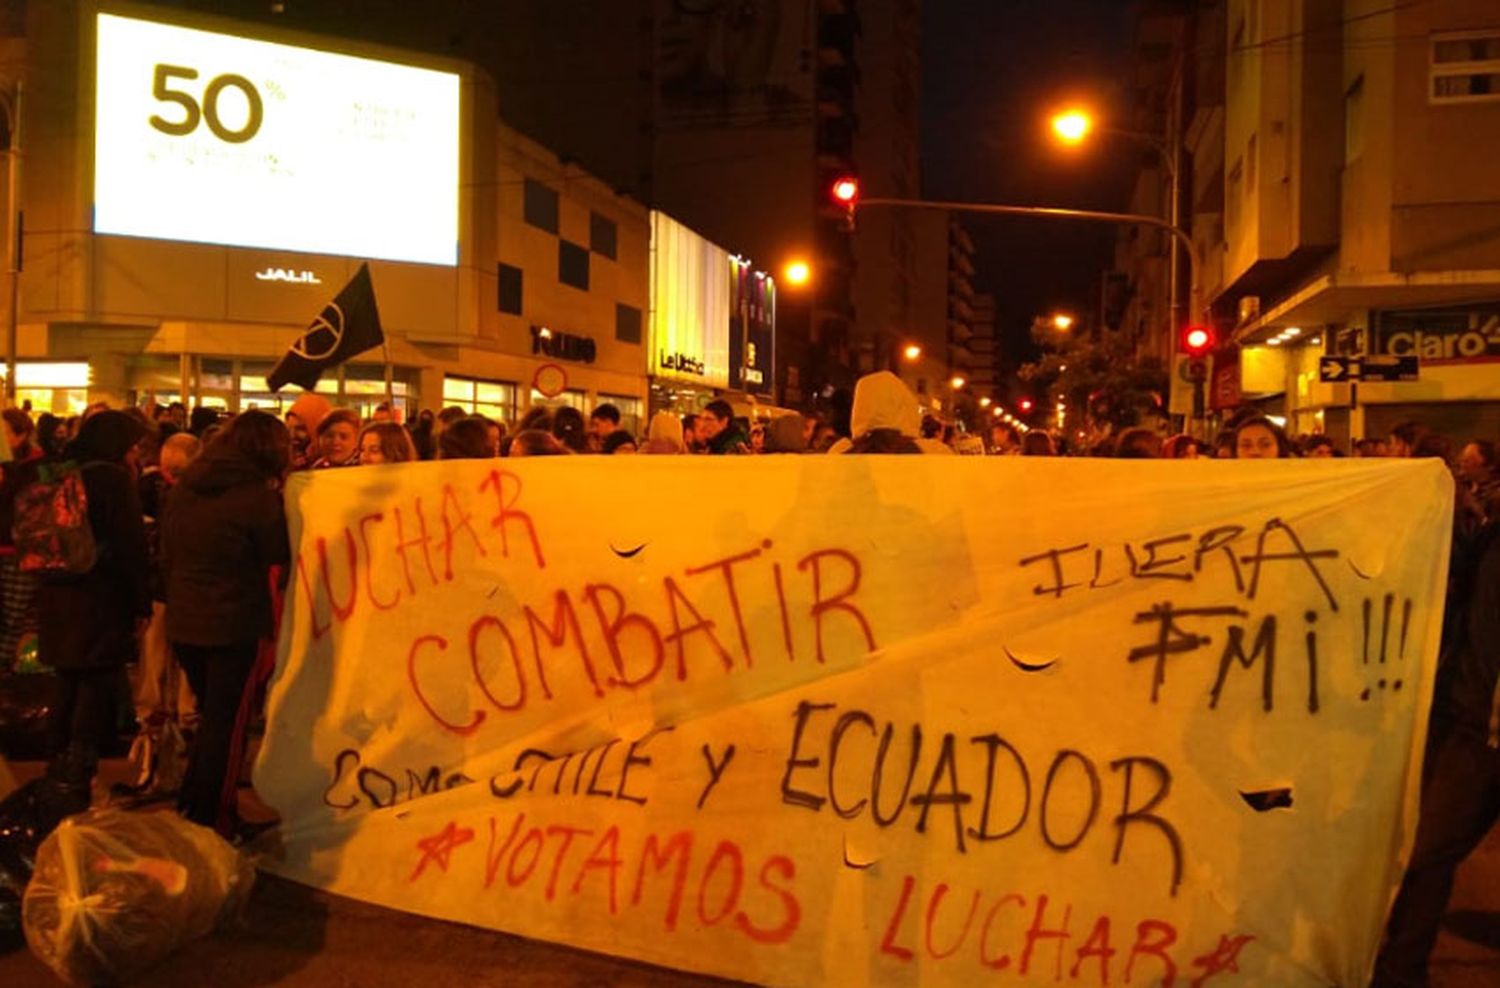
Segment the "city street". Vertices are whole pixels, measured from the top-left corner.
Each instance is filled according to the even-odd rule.
[[[495,932],[423,918],[324,893],[271,876],[260,875],[242,924],[184,947],[148,978],[151,988],[255,988],[278,985],[306,988],[379,988],[415,985],[471,985],[481,988],[687,988],[731,983]],[[1432,965],[1432,988],[1491,988],[1500,982],[1500,829],[1462,868]],[[45,988],[61,984],[27,949],[0,955],[0,984],[10,988]],[[110,777],[124,774],[124,762],[111,764]],[[35,765],[18,766],[18,775],[25,779]]]
[[[137,980],[151,988],[805,985],[809,988],[1066,984],[1071,988],[1500,988],[1500,206],[1500,0],[0,0],[0,988]],[[17,942],[22,893],[35,952]]]

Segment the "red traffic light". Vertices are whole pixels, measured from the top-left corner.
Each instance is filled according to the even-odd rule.
[[[1181,335],[1181,351],[1191,357],[1200,357],[1206,355],[1214,348],[1216,341],[1216,335],[1211,327],[1199,325],[1185,327]]]
[[[857,202],[859,195],[859,183],[857,179],[851,176],[844,176],[835,180],[831,187],[831,193],[834,200],[842,205],[852,208]]]

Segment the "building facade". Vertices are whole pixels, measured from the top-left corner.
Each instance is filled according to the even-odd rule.
[[[362,263],[369,263],[388,344],[326,374],[318,389],[366,412],[389,393],[406,410],[454,404],[511,422],[535,400],[590,408],[608,400],[636,418],[645,413],[650,226],[646,208],[499,122],[495,85],[466,63],[192,15],[163,30],[146,25],[147,57],[174,63],[166,79],[134,74],[109,33],[141,22],[101,20],[109,4],[62,2],[29,5],[23,38],[8,38],[9,91],[23,80],[17,180],[25,233],[17,312],[20,396],[38,410],[76,412],[88,401],[135,402],[180,400],[224,408],[281,407],[291,396],[268,392],[264,379],[276,361]],[[372,97],[335,133],[289,132],[318,91],[296,74],[300,59],[338,57],[369,91],[384,76],[439,85],[436,102],[419,105]],[[284,59],[284,77],[228,72],[216,57],[246,65],[271,57]],[[327,213],[365,231],[352,241],[335,236],[340,223],[311,220]],[[116,87],[144,101],[141,113],[115,110]],[[356,200],[348,190],[371,177],[383,183]],[[151,192],[164,173],[182,176],[177,187]],[[446,128],[436,136],[426,130],[439,117]],[[435,214],[439,230],[419,226]],[[424,217],[404,215],[415,201]]]
[[[911,312],[902,334],[893,334],[892,366],[918,397],[924,409],[940,416],[952,416],[962,393],[993,395],[995,382],[994,315],[993,299],[988,300],[988,329],[984,324],[984,300],[975,293],[973,286],[975,248],[971,237],[956,218],[946,211],[924,210],[912,214],[909,221],[913,236],[914,272],[911,295]],[[964,387],[955,391],[951,384],[956,376],[964,379]],[[908,356],[908,347],[915,347],[914,356]]]
[[[664,211],[763,270],[780,275],[793,260],[806,262],[811,277],[801,285],[779,279],[775,399],[803,405],[889,358],[889,341],[908,329],[915,275],[915,236],[905,215],[868,210],[853,231],[827,193],[836,176],[860,174],[868,195],[908,194],[917,188],[919,0],[758,0],[748,3],[687,4],[674,0],[625,0],[589,6],[586,14],[554,0],[434,0],[420,5],[376,4],[350,24],[344,0],[304,0],[278,5],[256,0],[165,0],[177,6],[229,14],[279,26],[342,33],[467,60],[486,69],[496,84],[501,115],[512,125],[629,196]]]
[[[1491,165],[1500,149],[1500,7],[1488,0],[1393,5],[1367,0],[1309,0],[1298,5],[1229,0],[1225,6],[1226,45],[1222,270],[1209,290],[1217,315],[1234,330],[1242,393],[1254,405],[1286,418],[1294,432],[1323,431],[1341,441],[1386,434],[1401,421],[1416,420],[1459,440],[1500,434],[1500,171]],[[1329,383],[1319,380],[1319,358],[1327,354],[1416,356],[1422,364],[1416,381]]]

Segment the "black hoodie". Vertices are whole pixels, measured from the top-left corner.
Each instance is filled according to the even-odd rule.
[[[282,499],[253,463],[231,446],[211,445],[186,471],[166,499],[160,532],[167,607],[168,640],[190,645],[219,646],[257,641],[273,634],[269,571],[273,565],[286,565],[290,556]]]
[[[134,477],[123,461],[131,449],[147,432],[143,424],[118,411],[101,411],[87,418],[65,455],[79,465],[88,503],[88,514],[98,553],[96,565],[84,574],[48,574],[39,580],[36,602],[40,653],[46,662],[63,671],[107,668],[128,662],[135,653],[133,625],[136,619],[150,615],[147,542]]]

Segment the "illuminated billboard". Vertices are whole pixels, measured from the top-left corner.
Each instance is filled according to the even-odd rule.
[[[97,21],[94,230],[98,233],[445,265],[458,263],[460,76],[456,74],[101,13]]]
[[[655,377],[720,388],[729,386],[729,336],[731,311],[730,254],[665,214],[654,210],[651,215],[652,229],[651,265],[650,374]]]

